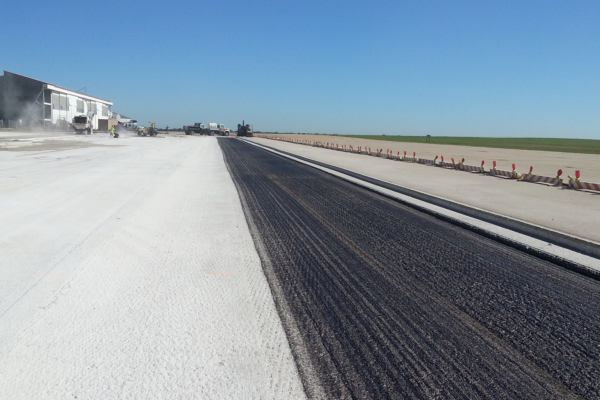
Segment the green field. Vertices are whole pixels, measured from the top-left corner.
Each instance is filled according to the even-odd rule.
[[[582,139],[562,139],[540,138],[494,138],[472,137],[437,137],[433,136],[430,140],[430,144],[455,145],[496,148],[513,149],[545,151],[593,154],[600,154],[600,140]],[[347,137],[399,142],[426,143],[426,137],[422,136],[400,136],[350,135],[337,135]]]

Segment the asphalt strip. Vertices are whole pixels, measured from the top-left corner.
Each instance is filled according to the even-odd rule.
[[[293,156],[253,142],[242,139],[244,142],[270,152],[317,169],[367,189],[384,195],[453,223],[474,231],[539,257],[556,263],[572,270],[600,280],[600,260],[549,242],[542,240],[475,218],[415,198],[365,181],[323,166]],[[466,205],[461,204],[466,208],[472,208]]]

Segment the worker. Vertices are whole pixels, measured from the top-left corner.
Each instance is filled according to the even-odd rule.
[[[110,136],[113,137],[114,137],[115,133],[115,128],[113,124],[110,129]]]

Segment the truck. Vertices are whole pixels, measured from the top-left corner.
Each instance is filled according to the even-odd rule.
[[[200,134],[204,135],[208,134],[208,131],[203,123],[199,122],[201,123],[196,123],[193,125],[188,126],[184,126],[183,129],[184,130],[186,135]]]
[[[213,135],[229,136],[230,132],[231,131],[227,128],[226,128],[224,124],[212,123],[208,123],[208,129],[210,133],[208,134]]]
[[[195,123],[194,125],[184,126],[183,127],[184,132],[188,135],[192,135],[196,133],[204,135],[213,135],[230,136],[230,131],[224,124],[212,123],[208,123],[208,126],[202,123]]]
[[[93,132],[93,119],[95,115],[95,112],[90,112],[86,115],[81,115],[73,117],[71,125],[76,134],[83,134],[81,133],[92,134]]]
[[[228,136],[230,135],[230,131],[228,127],[227,129],[224,124],[218,124],[219,130],[219,134],[222,136]]]

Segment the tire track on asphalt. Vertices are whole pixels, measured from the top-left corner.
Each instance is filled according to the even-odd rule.
[[[306,388],[317,383],[329,398],[594,398],[600,396],[600,386],[596,378],[600,356],[600,286],[597,282],[536,258],[310,168],[231,139],[219,140],[232,176],[245,203],[247,218],[253,221],[264,246],[263,257],[273,271],[266,271],[280,311],[288,310],[291,315],[282,315],[289,336],[301,335],[290,339]]]

